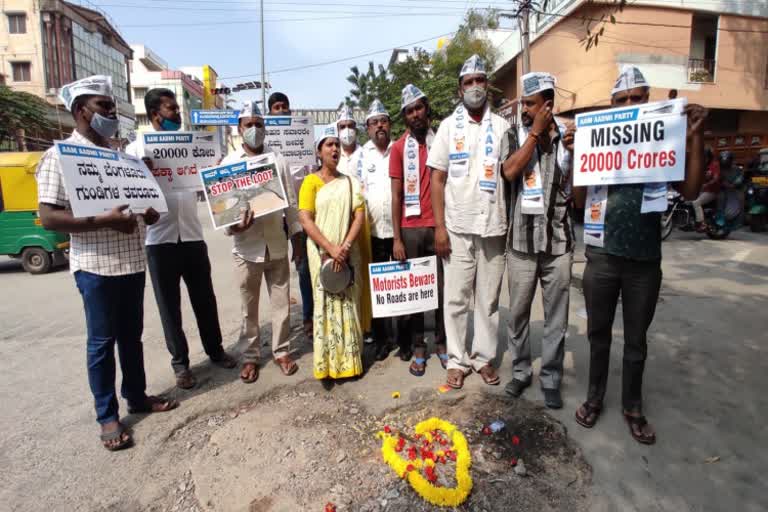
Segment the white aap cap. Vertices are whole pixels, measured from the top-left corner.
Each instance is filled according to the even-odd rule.
[[[320,136],[316,142],[316,147],[319,151],[319,149],[325,139],[330,138],[328,137],[338,138],[338,132],[336,124],[329,124],[322,129]]]
[[[556,80],[554,76],[545,72],[533,72],[524,75],[521,77],[522,87],[522,96],[524,97],[531,96],[546,90],[555,90]]]
[[[383,115],[390,117],[385,107],[382,102],[378,99],[374,99],[369,108],[368,113],[366,117],[366,122],[373,117],[377,117]]]
[[[487,75],[486,68],[484,61],[476,54],[474,54],[465,61],[460,72],[459,77],[463,77],[466,75],[474,74],[478,74]]]
[[[242,107],[238,116],[238,119],[254,117],[262,117],[262,114],[260,110],[256,101],[245,101]]]
[[[402,91],[402,97],[401,110],[422,98],[426,98],[426,96],[419,88],[412,84],[407,84]]]
[[[353,114],[353,111],[351,107],[347,105],[343,105],[339,110],[337,114],[337,123],[345,121],[355,121]]]
[[[630,65],[624,65],[619,76],[618,77],[611,92],[611,95],[624,91],[640,87],[651,87],[640,70],[636,66]]]
[[[89,95],[113,96],[112,89],[112,77],[104,75],[93,75],[63,86],[60,90],[59,96],[68,111],[70,110],[76,98],[80,96]]]

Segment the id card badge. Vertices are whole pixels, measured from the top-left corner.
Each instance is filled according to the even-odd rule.
[[[543,188],[540,169],[537,165],[524,171],[522,178],[523,184],[521,207],[521,212],[525,215],[539,215],[545,213],[544,198]]]
[[[488,157],[483,160],[482,175],[479,181],[479,187],[481,191],[495,193],[497,189],[497,180],[499,160],[495,158]]]
[[[453,178],[458,178],[467,177],[469,174],[469,153],[454,153],[449,155],[449,175]]]
[[[605,219],[607,207],[608,195],[608,186],[595,186],[593,187],[588,187],[587,198],[585,207],[584,228],[584,244],[598,247],[604,247],[605,239]]]

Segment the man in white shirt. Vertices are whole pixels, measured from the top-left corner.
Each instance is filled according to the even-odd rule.
[[[288,205],[286,209],[255,218],[251,209],[244,211],[240,223],[228,227],[225,232],[234,238],[233,257],[240,280],[240,289],[243,306],[244,334],[248,339],[248,346],[243,355],[243,365],[239,376],[244,383],[254,383],[259,377],[260,342],[259,321],[259,304],[262,276],[266,279],[272,313],[272,351],[275,362],[286,376],[294,374],[298,369],[290,354],[289,336],[290,328],[290,295],[289,291],[290,271],[288,256],[288,242],[283,222],[284,213],[289,236],[293,238],[294,250],[297,244],[294,237],[301,232],[294,189],[290,181],[290,170],[286,160],[279,153],[275,153],[277,169],[286,192]],[[234,163],[247,158],[264,154],[265,123],[257,103],[248,101],[244,104],[239,116],[238,129],[243,141],[242,148],[227,155],[221,164]]]
[[[147,229],[146,246],[148,264],[168,350],[172,356],[171,364],[176,377],[176,386],[182,389],[191,389],[197,385],[196,378],[189,368],[189,348],[182,324],[180,281],[184,280],[205,352],[213,363],[220,367],[230,369],[236,366],[236,360],[224,351],[216,300],[211,277],[211,267],[197,210],[197,192],[167,191],[165,195],[168,212],[160,215],[159,221]],[[167,89],[150,89],[143,98],[152,131],[178,131],[181,126],[180,109],[174,93]],[[143,159],[151,169],[152,161],[145,153],[142,134],[126,148],[126,152]]]
[[[381,101],[376,98],[371,104],[366,119],[366,124],[369,140],[362,148],[358,164],[359,174],[367,209],[371,232],[372,263],[385,262],[392,260],[393,238],[391,181],[389,177],[389,156],[392,143],[390,136],[391,124],[389,115]],[[388,356],[394,329],[391,318],[374,318],[372,322],[373,339],[376,345],[376,360],[384,360]],[[370,300],[370,297],[363,297],[363,300]]]
[[[45,229],[71,233],[70,268],[83,300],[87,330],[87,364],[89,385],[94,398],[97,420],[101,427],[101,442],[107,450],[113,451],[129,447],[133,440],[119,419],[118,404],[115,386],[116,368],[114,350],[117,343],[122,376],[121,393],[128,403],[129,413],[150,413],[167,411],[178,406],[176,401],[147,395],[142,342],[145,275],[145,260],[143,248],[144,224],[150,225],[157,221],[159,215],[151,208],[139,215],[125,212],[129,205],[119,206],[106,213],[85,218],[74,218],[58,153],[55,147],[46,151],[37,168],[38,195],[40,220]],[[79,145],[107,148],[119,125],[112,89],[111,76],[92,76],[61,87],[60,98],[71,113],[77,126],[67,141]]]
[[[360,179],[358,164],[362,152],[362,148],[357,141],[357,125],[353,115],[352,109],[348,106],[344,104],[338,112],[337,121],[337,128],[341,145],[341,150],[339,163],[337,168],[339,172],[346,175],[356,177]]]
[[[448,385],[457,389],[462,387],[465,376],[473,370],[479,373],[487,385],[499,384],[499,377],[490,362],[496,356],[499,314],[498,305],[505,263],[506,203],[499,163],[501,139],[511,125],[502,118],[490,112],[487,96],[488,81],[484,62],[475,54],[464,63],[459,78],[459,95],[462,101],[453,114],[441,123],[430,151],[427,164],[432,170],[432,203],[435,219],[435,238],[436,252],[444,261],[444,316],[448,356]],[[469,309],[474,295],[474,339],[468,353],[465,346]]]

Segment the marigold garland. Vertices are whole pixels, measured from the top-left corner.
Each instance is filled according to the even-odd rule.
[[[455,507],[463,503],[469,495],[474,484],[470,475],[471,457],[466,439],[456,426],[444,420],[434,417],[416,424],[415,431],[417,439],[422,438],[429,443],[433,442],[432,432],[441,431],[449,437],[454,445],[448,450],[441,450],[426,458],[410,457],[406,461],[398,454],[403,448],[402,438],[391,433],[391,429],[387,427],[382,431],[377,433],[377,437],[382,440],[382,455],[385,461],[396,473],[400,478],[406,478],[415,491],[424,499],[434,505],[448,507]],[[426,466],[429,475],[434,475],[433,468],[437,459],[444,463],[446,452],[451,453],[450,459],[456,461],[456,486],[452,488],[440,487],[434,485],[418,471]]]

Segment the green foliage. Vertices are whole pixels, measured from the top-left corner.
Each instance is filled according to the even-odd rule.
[[[582,18],[582,24],[585,25],[586,34],[580,41],[587,51],[594,47],[598,46],[599,40],[603,35],[607,24],[616,24],[615,13],[623,11],[629,0],[605,0],[599,3],[591,0],[587,3],[598,5],[603,10],[599,18]]]
[[[345,98],[345,104],[366,109],[375,98],[381,99],[392,118],[392,138],[398,137],[406,130],[400,113],[402,89],[409,83],[414,84],[428,96],[431,107],[433,123],[435,127],[453,111],[458,100],[458,75],[465,60],[476,53],[486,61],[488,69],[492,69],[498,54],[490,42],[482,37],[479,32],[485,29],[492,29],[498,26],[497,16],[495,12],[481,13],[470,11],[450,42],[439,51],[432,54],[418,47],[404,62],[395,62],[388,70],[380,65],[377,70],[371,61],[366,72],[361,74],[357,66],[351,67],[351,74],[347,79],[351,86],[350,95]]]
[[[24,92],[14,91],[5,85],[0,85],[0,142],[14,138],[18,129],[23,128],[27,133],[43,131],[51,126],[46,117],[48,109],[46,102],[34,95]]]

